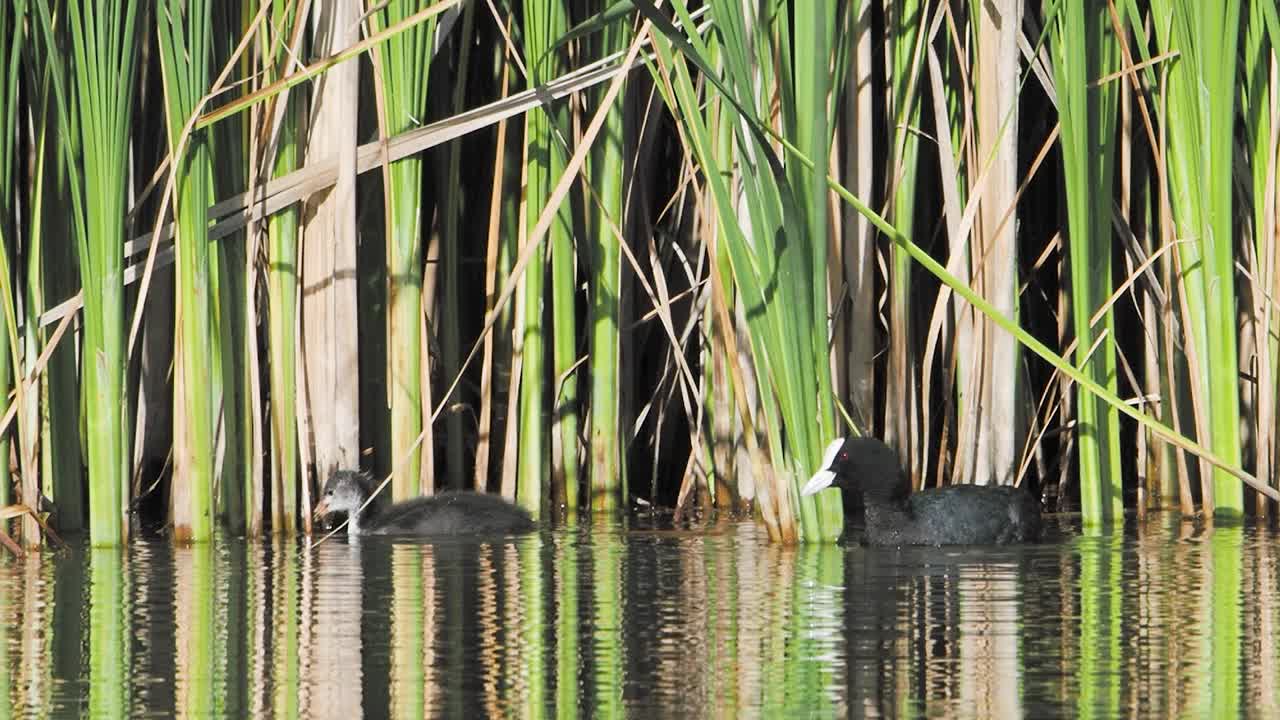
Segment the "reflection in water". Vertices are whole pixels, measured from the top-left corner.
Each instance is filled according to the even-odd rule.
[[[1213,717],[1265,712],[1276,689],[1279,581],[1274,533],[1250,527],[1196,527],[1157,517],[1130,536],[1065,533],[1039,546],[1000,548],[777,547],[752,524],[727,524],[704,533],[580,528],[492,542],[307,544],[222,540],[212,545],[175,548],[165,543],[136,543],[126,551],[75,549],[0,563],[0,717],[55,715],[324,718],[519,716],[749,717],[804,716],[1086,717],[1125,714]]]
[[[591,563],[585,578],[591,600],[591,610],[583,622],[584,648],[589,648],[584,659],[590,684],[592,701],[590,705],[601,717],[617,717],[622,714],[623,702],[623,596],[621,592],[621,562],[624,546],[619,536],[610,532],[596,532],[590,536],[587,551]]]
[[[432,547],[397,546],[392,548],[392,565],[395,569],[392,591],[392,608],[390,616],[390,632],[395,641],[392,647],[390,700],[393,717],[422,717],[426,706],[425,688],[429,685],[436,685],[438,680],[434,675],[434,645],[426,641],[425,634],[435,628],[436,599],[433,587],[435,577]]]
[[[213,548],[209,543],[176,549],[174,560],[174,631],[176,638],[176,690],[178,716],[194,718],[210,717],[214,711],[213,636],[216,631]]]
[[[1101,534],[1092,529],[1077,541],[1080,557],[1080,608],[1081,622],[1079,648],[1080,664],[1077,712],[1081,717],[1112,716],[1119,712],[1120,679],[1115,675],[1121,668],[1120,644],[1124,590],[1121,581],[1121,541],[1112,534]]]
[[[130,654],[128,646],[130,613],[125,590],[125,561],[119,550],[95,548],[90,551],[90,573],[88,609],[89,631],[88,685],[89,715],[96,717],[123,717],[128,710],[130,680],[129,676]]]
[[[7,628],[2,632],[21,632],[22,654],[30,658],[48,658],[50,649],[45,645],[48,634],[44,631],[49,623],[49,605],[41,599],[48,579],[48,568],[38,563],[26,563],[22,573],[23,585],[23,604],[22,613],[25,621],[21,627]],[[19,686],[26,688],[21,699],[23,705],[30,708],[46,707],[49,699],[50,669],[48,662],[30,662],[17,669]],[[11,671],[6,662],[0,670],[7,677]],[[9,602],[17,602],[19,597],[9,598]],[[4,681],[0,681],[0,687],[8,684]]]
[[[314,582],[303,582],[301,595],[305,616],[311,620],[300,625],[300,649],[306,655],[300,674],[310,679],[306,701],[302,706],[302,717],[338,717],[356,720],[362,716],[362,632],[363,576],[359,547],[327,542],[315,552],[299,552],[303,578],[314,578]]]

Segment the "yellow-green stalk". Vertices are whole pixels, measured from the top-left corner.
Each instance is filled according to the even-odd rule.
[[[547,421],[546,404],[550,401],[553,414],[570,404],[571,378],[565,378],[567,388],[560,389],[560,379],[546,364],[545,332],[548,315],[545,308],[546,266],[536,259],[528,265],[524,275],[524,325],[516,330],[523,335],[522,370],[520,386],[518,432],[518,477],[517,502],[536,516],[541,514],[548,468],[546,425],[563,429],[561,423]],[[526,112],[525,139],[527,154],[524,225],[532,230],[565,166],[564,148],[554,135],[556,131],[551,108],[543,106]],[[524,5],[525,60],[531,87],[554,78],[560,66],[555,55],[547,52],[568,27],[562,0],[540,0]],[[548,231],[547,241],[554,259],[570,234],[566,210],[562,209]],[[553,346],[560,332],[572,332],[572,302],[562,306],[560,293],[553,293],[555,317]],[[563,257],[558,265],[553,258],[553,274],[564,270]],[[571,329],[561,331],[566,322]]]
[[[9,270],[9,249],[18,237],[14,202],[16,195],[8,189],[13,188],[16,128],[21,109],[17,102],[18,81],[24,34],[24,1],[0,5],[0,71],[0,251],[5,273]],[[0,389],[7,398],[11,387],[12,369],[10,365],[10,334],[6,331],[0,333]],[[7,461],[0,469],[0,508],[12,502],[11,479]],[[6,433],[0,440],[0,457],[9,458],[9,439]],[[12,277],[0,279],[4,287],[13,288]],[[8,523],[2,523],[0,530],[5,530]],[[29,318],[26,324],[28,331],[31,327]]]
[[[285,535],[292,534],[296,527],[298,510],[297,357],[299,262],[299,222],[297,205],[292,205],[270,216],[267,225],[267,359],[269,371],[270,410],[271,490],[272,504],[270,514],[273,532]],[[283,75],[292,55],[289,49],[297,31],[294,5],[286,0],[273,0],[264,40],[266,81],[270,82]],[[302,120],[301,88],[277,97],[275,103],[286,101],[274,147],[266,149],[272,165],[270,175],[280,177],[296,169],[299,161],[299,127]],[[251,536],[259,534],[263,526],[262,493],[258,490],[247,505],[246,529]],[[272,113],[266,113],[267,122],[272,122]]]
[[[610,109],[602,134],[593,146],[590,167],[592,184],[600,202],[586,203],[592,218],[589,231],[592,236],[590,302],[589,306],[591,401],[589,440],[590,466],[590,506],[593,511],[606,512],[625,506],[627,487],[624,459],[623,427],[620,404],[620,370],[621,252],[620,243],[624,242],[627,223],[624,213],[624,199],[628,189],[625,181],[624,105],[620,103]],[[599,46],[601,56],[626,49],[628,27],[620,22],[613,22],[603,29]]]
[[[202,1],[166,0],[156,14],[157,32],[165,91],[168,140],[173,161],[176,220],[175,249],[177,272],[176,301],[174,474],[171,505],[175,540],[200,542],[210,539],[213,527],[214,485],[215,363],[211,349],[222,345],[215,336],[213,296],[215,291],[206,212],[212,196],[208,130],[184,134],[185,125],[209,86],[210,38],[212,33],[211,4]]]
[[[569,204],[561,205],[561,221],[551,225],[547,237],[550,253],[551,286],[550,290],[552,355],[550,412],[552,496],[572,514],[578,506],[580,409],[578,400],[576,281],[578,260],[568,219]],[[556,52],[547,53],[552,43],[568,31],[568,20],[563,3],[553,0],[546,3],[545,12],[537,20],[540,26],[529,39],[528,52],[535,67],[533,71],[534,82],[545,82],[559,75],[563,67]],[[552,120],[547,132],[538,142],[546,141],[548,153],[547,177],[553,184],[563,174],[566,161],[563,140],[556,138],[555,127],[564,133],[563,109],[543,108]],[[538,44],[533,43],[533,36],[539,37]],[[537,215],[531,214],[530,219],[536,220]],[[526,29],[531,27],[527,19]]]
[[[386,173],[387,236],[388,400],[391,417],[391,465],[395,470],[391,496],[398,501],[422,494],[420,450],[415,445],[423,426],[421,371],[422,364],[423,252],[421,198],[423,159],[419,154],[393,161]],[[427,79],[436,27],[434,19],[397,34],[375,49],[377,80],[381,87],[385,131],[390,137],[420,125],[427,109]],[[368,18],[373,32],[377,32],[423,9],[425,1],[397,0],[383,5]]]
[[[257,364],[256,320],[248,292],[250,267],[246,260],[246,237],[242,230],[215,243],[211,249],[217,262],[214,318],[216,322],[219,351],[214,356],[221,364],[219,376],[221,392],[215,407],[221,407],[218,435],[223,438],[224,452],[220,477],[219,514],[231,532],[242,535],[247,525],[247,508],[255,501],[253,473],[260,472],[260,434],[253,431],[257,409],[251,399],[250,383],[257,380],[251,376]],[[246,190],[246,115],[235,115],[214,126],[210,140],[217,163],[212,162],[214,196],[228,198]],[[211,33],[216,42],[209,62],[220,71],[231,57],[243,33],[242,7],[232,3],[218,3],[213,6]],[[242,86],[235,75],[224,81],[226,97],[236,97]]]

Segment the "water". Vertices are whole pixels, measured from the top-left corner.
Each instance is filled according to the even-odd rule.
[[[222,541],[203,548],[174,548],[164,542],[137,542],[124,551],[73,549],[0,564],[0,716],[263,717],[333,718],[534,716],[719,717],[898,717],[1274,716],[1280,669],[1280,596],[1275,532],[1251,527],[1201,528],[1166,516],[1119,536],[1085,537],[1064,521],[1047,543],[1026,547],[877,549],[833,546],[777,547],[751,523],[728,523],[704,532],[578,529],[486,543],[327,542],[321,545]]]

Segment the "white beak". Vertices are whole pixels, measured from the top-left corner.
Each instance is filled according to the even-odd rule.
[[[801,489],[801,496],[807,496],[812,495],[831,486],[835,478],[835,474],[829,470],[823,469],[815,473],[810,479]]]
[[[833,464],[838,453],[845,443],[845,438],[839,437],[830,442],[824,452],[822,463],[819,469],[801,489],[801,496],[807,496],[812,495],[831,486],[835,479],[835,473],[829,469]]]

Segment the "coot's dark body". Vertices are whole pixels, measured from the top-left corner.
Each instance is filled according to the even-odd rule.
[[[441,535],[518,533],[533,530],[534,524],[528,513],[498,496],[462,491],[455,491],[408,500],[397,504],[367,520],[374,526],[367,531],[371,534],[426,534]]]
[[[878,545],[920,545],[999,544],[1033,541],[1040,535],[1040,507],[1032,495],[1018,487],[1001,486],[954,485],[910,494],[905,503],[865,501],[866,543]]]
[[[359,510],[371,493],[370,481],[357,471],[336,471],[325,485],[320,504],[316,508],[317,516],[344,511],[348,517],[348,534],[353,535],[423,536],[441,537],[465,535],[506,534],[529,532],[535,528],[535,524],[527,512],[497,496],[462,491],[442,493],[434,496],[415,498],[382,509],[375,501],[363,510]]]
[[[909,484],[893,449],[873,438],[837,439],[828,446],[823,466],[802,489],[803,494],[810,495],[830,486],[861,494],[865,507],[865,543],[873,545],[923,545],[1000,544],[1038,540],[1041,529],[1040,504],[1032,494],[1021,488],[1009,486],[956,485],[910,493]]]

